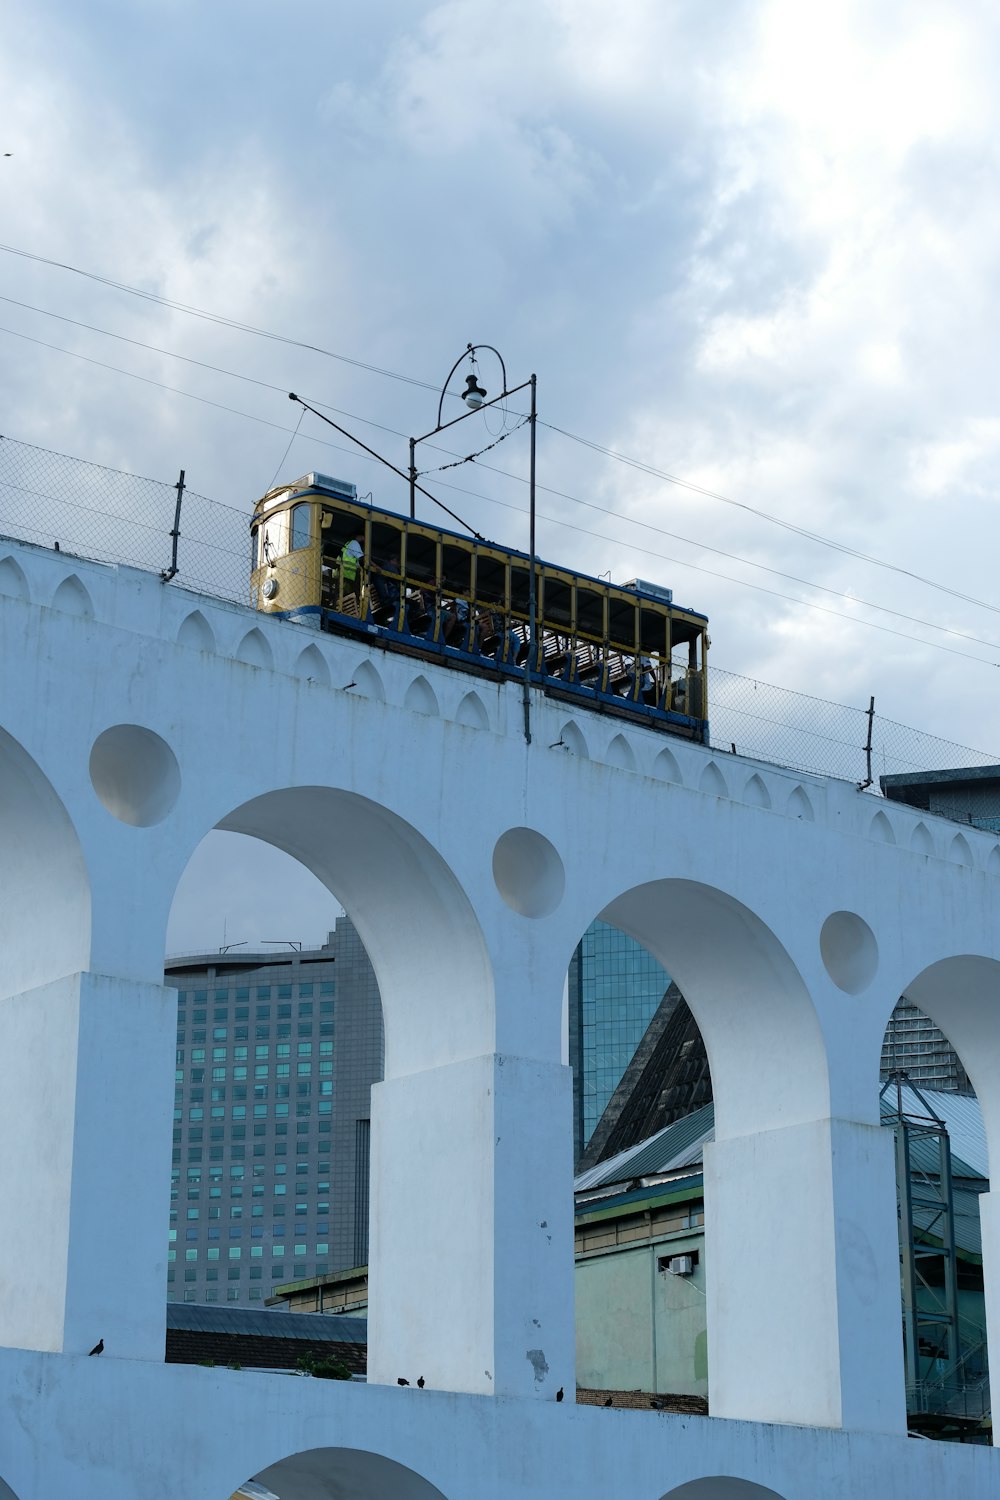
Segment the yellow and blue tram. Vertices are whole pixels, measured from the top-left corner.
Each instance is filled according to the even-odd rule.
[[[535,559],[535,621],[530,621],[531,559],[524,553],[402,516],[358,499],[355,486],[316,472],[270,490],[255,506],[252,522],[251,603],[256,609],[490,677],[522,679],[528,669],[533,684],[551,696],[654,725],[695,740],[708,739],[707,675],[708,621],[704,615],[674,605],[671,591],[639,580],[620,586]]]

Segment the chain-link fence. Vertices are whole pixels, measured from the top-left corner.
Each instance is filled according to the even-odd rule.
[[[178,485],[141,477],[0,436],[0,535],[32,542],[100,562],[125,564],[166,575],[173,565]],[[249,514],[183,488],[176,582],[220,598],[245,604],[249,596]]]
[[[183,488],[175,561],[174,538],[178,485],[139,477],[0,436],[0,535],[53,547],[100,562],[126,564],[157,573],[176,584],[233,602],[248,603],[250,514]],[[888,773],[1000,764],[1000,759],[887,720],[862,708],[832,703],[716,668],[708,669],[712,746],[792,768],[862,783]]]
[[[863,708],[833,703],[716,668],[709,668],[709,696],[712,746],[803,771],[818,772],[861,784],[872,778],[876,792],[880,775],[1000,764],[999,758],[891,721]]]

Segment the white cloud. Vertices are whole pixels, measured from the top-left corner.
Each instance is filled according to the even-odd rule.
[[[997,473],[997,288],[1000,23],[989,5],[737,3],[632,3],[613,11],[596,0],[513,0],[499,11],[452,0],[333,8],[308,0],[291,12],[263,4],[76,7],[48,0],[13,7],[0,66],[10,158],[0,160],[7,239],[26,248],[436,384],[469,339],[499,345],[515,380],[536,369],[544,419],[989,602],[994,597]],[[542,492],[540,525],[541,550],[589,571],[657,577],[711,617],[716,662],[753,675],[865,703],[963,742],[1000,744],[988,668],[863,626],[862,618],[943,645],[942,625],[1000,642],[994,615],[705,497],[619,466],[542,428],[538,450],[541,482],[611,509],[608,517]],[[0,303],[0,324],[291,429],[290,387],[407,434],[431,426],[437,395],[148,304],[85,280],[2,255],[3,294],[268,382],[274,393]],[[6,433],[172,482],[183,465],[193,488],[247,508],[270,481],[289,434],[1,334],[9,354],[0,371]],[[441,496],[487,534],[523,545],[525,507],[524,485],[469,465]],[[309,418],[287,465],[331,469],[402,505],[401,486]],[[516,436],[489,459],[523,479],[527,452]],[[390,459],[405,462],[405,438],[375,433]],[[924,627],[873,612],[863,599],[928,622]],[[690,542],[631,527],[616,517],[648,521]],[[846,620],[801,608],[800,598],[845,612]],[[711,575],[723,573],[774,591],[764,594]],[[852,597],[839,600],[793,580],[808,580]]]

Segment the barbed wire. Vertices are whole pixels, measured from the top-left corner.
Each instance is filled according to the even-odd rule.
[[[832,776],[862,785],[868,778],[868,734],[871,727],[870,768],[876,794],[880,775],[995,765],[1000,758],[886,719],[865,709],[832,702],[710,666],[708,690],[712,747],[801,771]],[[122,564],[165,575],[171,566],[177,486],[0,436],[0,536],[46,546],[102,563]],[[184,488],[175,573],[169,583],[236,604],[249,604],[249,513]]]

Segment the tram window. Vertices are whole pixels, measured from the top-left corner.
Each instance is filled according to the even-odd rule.
[[[577,586],[577,626],[578,634],[599,641],[604,639],[604,595],[595,590]]]
[[[396,559],[395,571],[398,571],[398,560],[401,554],[401,540],[402,528],[381,522],[373,521],[371,529],[371,549],[372,559],[380,565],[388,566],[391,559]]]
[[[324,512],[323,541],[325,551],[334,551],[338,556],[346,544],[365,528],[363,517],[344,511]]]
[[[506,565],[505,561],[480,551],[477,555],[477,597],[482,602],[499,604],[504,602],[506,582]]]
[[[261,522],[258,529],[260,549],[262,560],[269,564],[286,553],[287,521],[287,513],[279,513],[270,516]]]
[[[308,503],[299,503],[292,507],[290,514],[290,551],[295,551],[308,546],[311,538],[311,518],[312,506]]]
[[[525,566],[511,566],[511,607],[515,613],[526,617],[528,613],[530,581],[529,576],[529,571]]]
[[[627,649],[634,647],[637,624],[635,603],[629,599],[620,597],[613,593],[609,597],[609,622],[608,635],[610,641]]]
[[[572,584],[567,580],[546,570],[545,577],[544,606],[545,618],[548,623],[570,629],[572,622]]]
[[[445,545],[442,550],[442,577],[445,591],[467,598],[471,592],[471,566],[472,556],[471,552],[459,547]]]
[[[643,605],[640,611],[640,642],[643,653],[649,655],[665,655],[667,646],[667,617],[665,611]]]
[[[437,565],[437,548],[435,539],[411,527],[407,529],[406,569],[408,578],[417,583],[431,583],[436,579]]]

